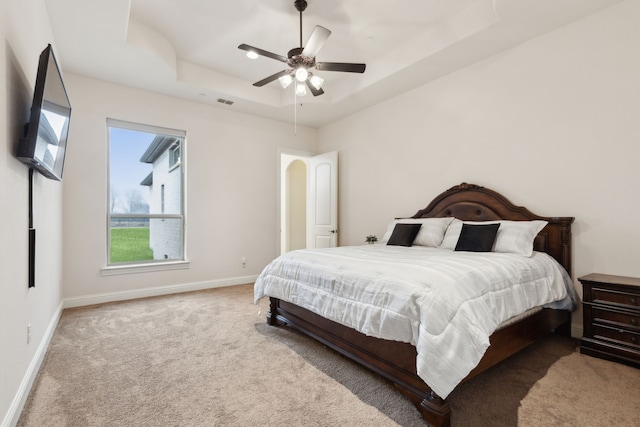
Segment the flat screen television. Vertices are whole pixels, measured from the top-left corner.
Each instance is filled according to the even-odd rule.
[[[32,106],[29,121],[26,126],[25,137],[20,140],[17,157],[32,168],[48,178],[61,181],[62,179],[71,111],[71,107],[58,65],[50,43],[40,55]]]

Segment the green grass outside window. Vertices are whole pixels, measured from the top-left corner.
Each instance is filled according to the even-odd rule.
[[[123,263],[153,260],[153,253],[149,245],[150,234],[148,226],[138,228],[112,228],[111,232],[110,263]]]

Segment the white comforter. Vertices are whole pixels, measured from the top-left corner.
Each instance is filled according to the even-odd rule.
[[[254,293],[256,303],[265,296],[271,296],[293,303],[334,321],[374,337],[411,343],[417,348],[417,374],[440,396],[445,398],[478,363],[489,345],[489,337],[500,323],[531,308],[559,301],[572,310],[576,300],[573,285],[562,267],[547,254],[537,252],[530,258],[512,254],[457,252],[449,250],[416,246],[410,247],[377,245],[301,250],[287,253],[270,263],[255,282]]]

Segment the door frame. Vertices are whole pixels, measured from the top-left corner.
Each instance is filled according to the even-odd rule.
[[[286,247],[285,239],[287,238],[286,233],[286,211],[283,211],[283,204],[285,200],[286,184],[286,168],[283,164],[283,156],[289,156],[304,161],[308,168],[308,159],[314,156],[314,154],[307,151],[288,149],[278,149],[278,155],[277,180],[278,186],[277,209],[278,207],[277,224],[278,235],[277,242],[277,254],[283,254]],[[291,164],[295,159],[287,163],[287,165]]]
[[[278,209],[277,222],[278,237],[276,245],[278,254],[282,254],[288,249],[288,243],[291,239],[287,234],[289,227],[287,215],[288,210],[286,205],[285,207],[287,187],[287,175],[288,167],[296,161],[300,160],[306,165],[305,188],[306,205],[305,232],[305,247],[309,247],[310,237],[310,224],[309,205],[310,201],[309,196],[316,193],[309,188],[313,181],[310,176],[312,166],[318,166],[313,160],[320,160],[321,164],[326,162],[326,156],[330,154],[334,153],[334,157],[331,180],[331,194],[333,194],[334,199],[331,205],[333,210],[330,228],[332,229],[330,237],[331,246],[337,246],[338,242],[337,229],[337,208],[338,199],[337,194],[338,152],[333,152],[318,154],[294,150],[278,149],[278,194],[277,201]],[[285,156],[288,157],[285,164],[284,160]],[[318,227],[313,227],[316,232]],[[321,230],[327,227],[320,227]],[[322,230],[322,233],[327,230]]]

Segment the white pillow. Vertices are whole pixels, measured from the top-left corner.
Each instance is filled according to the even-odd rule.
[[[444,218],[418,218],[414,219],[410,218],[404,219],[399,219],[391,221],[380,243],[385,244],[387,243],[397,223],[420,223],[421,227],[412,245],[416,245],[432,247],[437,247],[441,244],[446,230],[453,218],[449,217]]]
[[[532,255],[534,239],[541,230],[547,225],[547,221],[542,220],[524,221],[517,221],[501,220],[499,221],[486,221],[480,222],[464,221],[464,223],[475,224],[484,224],[499,223],[500,225],[492,251],[495,252],[520,254],[528,257]],[[454,219],[448,227],[440,247],[441,248],[454,250],[461,232],[463,221]]]
[[[519,254],[529,257],[533,254],[533,246],[535,238],[540,231],[549,223],[543,220],[523,221],[500,221],[500,228],[499,228],[493,250],[494,252],[513,253]]]
[[[460,235],[462,228],[463,221],[456,218],[454,218],[450,223],[446,231],[442,242],[439,247],[445,249],[454,250]],[[469,223],[474,223],[473,221]]]

